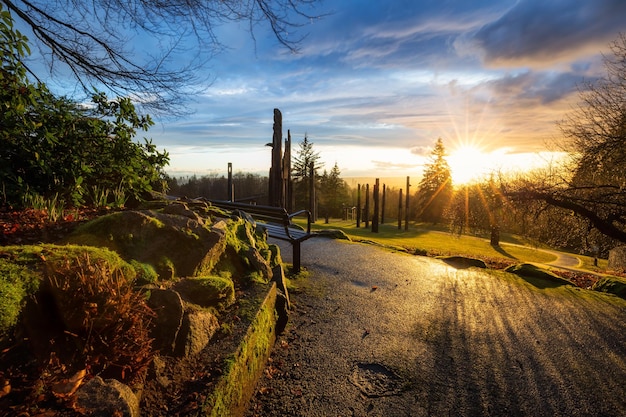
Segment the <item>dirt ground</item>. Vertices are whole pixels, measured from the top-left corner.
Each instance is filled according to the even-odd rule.
[[[570,286],[555,286],[544,281],[529,281],[510,275],[473,269],[457,270],[436,260],[388,252],[369,246],[312,238],[303,245],[303,264],[310,272],[310,278],[296,281],[292,296],[294,308],[287,330],[278,340],[266,369],[245,416],[614,416],[626,414],[626,300]],[[291,249],[284,248],[286,259]]]

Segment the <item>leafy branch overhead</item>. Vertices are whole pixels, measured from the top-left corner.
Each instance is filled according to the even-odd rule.
[[[114,190],[137,196],[152,189],[163,177],[163,168],[170,161],[167,152],[161,152],[146,138],[143,144],[134,141],[137,130],[146,131],[153,123],[149,116],[140,116],[129,98],[109,99],[104,93],[93,92],[91,104],[80,103],[68,98],[54,96],[43,83],[34,84],[28,80],[26,68],[22,64],[29,52],[27,38],[14,28],[10,13],[0,9],[0,45],[3,55],[0,71],[0,105],[3,109],[0,115],[0,159],[0,184],[2,203],[6,205],[22,206],[28,197],[59,198],[74,206],[86,203],[89,192],[95,188]]]

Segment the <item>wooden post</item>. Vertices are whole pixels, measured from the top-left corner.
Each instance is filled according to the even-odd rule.
[[[403,190],[401,188],[399,191],[398,211],[398,219],[397,217],[398,223],[398,230],[401,230],[402,226],[402,206],[403,198],[402,194]]]
[[[282,197],[282,133],[282,115],[279,109],[275,108],[274,111],[273,137],[272,144],[272,157],[269,184],[269,206],[281,207]]]
[[[234,202],[234,189],[232,171],[232,163],[228,162],[228,169],[227,173],[228,177],[227,184],[227,200],[233,202]]]
[[[356,211],[357,209],[356,218],[356,227],[360,229],[361,217],[361,184],[357,184],[357,204]]]
[[[382,200],[381,219],[380,223],[383,224],[384,224],[385,219],[385,215],[386,195],[386,186],[384,183],[383,185]]]
[[[281,177],[282,199],[282,203],[281,207],[286,208],[289,213],[293,212],[292,188],[291,171],[291,139],[290,130],[288,130],[287,138],[285,140],[285,147],[284,154],[282,160],[282,173]]]
[[[365,199],[365,228],[369,228],[369,216],[370,218],[369,209],[369,184],[366,184]]]
[[[380,209],[379,198],[380,197],[379,193],[380,183],[378,178],[376,178],[374,187],[373,191],[374,207],[374,212],[372,220],[372,232],[377,233],[379,232],[379,214]]]
[[[410,191],[409,193],[410,185],[410,178],[411,177],[407,176],[406,183],[406,193],[405,214],[405,231],[408,230],[409,217]]]
[[[316,198],[315,191],[315,171],[314,162],[311,162],[309,166],[309,210],[311,214],[312,218],[312,222],[316,222],[317,218],[316,206],[315,202]]]

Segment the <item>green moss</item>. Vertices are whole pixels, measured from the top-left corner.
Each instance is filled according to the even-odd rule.
[[[155,269],[160,278],[164,280],[169,280],[173,279],[176,275],[176,269],[174,263],[169,257],[163,256],[158,259],[156,263]]]
[[[130,264],[132,265],[136,273],[136,283],[139,285],[143,285],[158,282],[158,275],[153,266],[147,263],[143,263],[135,260],[131,260]]]
[[[542,288],[554,287],[562,285],[572,284],[571,282],[554,274],[547,270],[532,264],[525,263],[521,264],[512,265],[504,269],[504,271],[520,276],[537,287]]]
[[[206,307],[213,307],[221,309],[233,304],[235,300],[234,284],[232,280],[217,276],[211,276],[207,277],[196,277],[183,279],[175,285],[175,289],[180,292],[184,298],[196,304]]]
[[[74,262],[80,257],[85,255],[93,260],[104,260],[112,271],[119,271],[130,281],[134,279],[136,274],[135,269],[130,265],[122,260],[116,253],[106,249],[72,245],[50,245],[0,246],[0,337],[5,335],[17,322],[27,297],[36,293],[42,281],[46,267],[54,269],[69,262]]]
[[[38,275],[26,267],[13,264],[4,259],[0,259],[0,338],[6,336],[8,332],[17,322],[20,313],[23,307],[26,297],[35,292],[38,287],[40,281]]]
[[[68,242],[86,245],[105,247],[115,251],[128,261],[135,260],[152,266],[162,280],[169,280],[177,276],[187,276],[198,275],[195,270],[212,263],[207,254],[218,242],[210,230],[210,226],[181,215],[166,214],[151,210],[144,211],[129,211],[114,213],[96,219],[80,227],[68,238]]]
[[[275,307],[276,297],[276,289],[274,285],[263,302],[243,341],[235,353],[225,361],[223,376],[218,382],[213,392],[207,399],[203,406],[202,414],[213,417],[218,417],[230,415],[242,415],[256,383],[262,372],[276,337],[275,331],[276,315]]]
[[[626,299],[626,279],[618,277],[611,276],[607,276],[602,278],[595,283],[592,288],[593,290],[603,292],[610,293],[622,298]]]

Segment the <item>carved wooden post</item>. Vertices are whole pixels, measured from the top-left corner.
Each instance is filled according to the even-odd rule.
[[[357,205],[356,210],[357,208],[356,219],[356,227],[360,229],[361,217],[361,184],[357,184]]]
[[[400,187],[399,193],[398,210],[398,214],[397,218],[398,222],[398,230],[401,230],[402,226],[402,207],[403,197],[402,193],[403,191]]]
[[[372,220],[372,232],[377,233],[379,232],[379,212],[380,208],[379,199],[379,193],[380,183],[378,178],[376,178],[374,187],[373,191],[374,207],[374,212]]]
[[[269,184],[269,205],[279,207],[281,206],[282,196],[282,132],[282,115],[279,109],[274,108],[273,138],[272,145],[272,157]]]
[[[386,186],[387,185],[383,184],[382,201],[381,215],[381,219],[380,223],[383,224],[384,224],[385,215],[386,195]]]
[[[370,218],[369,209],[369,184],[366,184],[365,199],[365,228],[369,228],[369,216]]]
[[[407,176],[406,183],[406,194],[405,215],[405,231],[408,230],[409,217],[409,213],[410,193],[409,191],[410,187],[410,180],[409,176]]]
[[[293,212],[292,190],[291,177],[291,139],[290,130],[288,130],[287,138],[285,141],[285,147],[284,154],[282,160],[282,172],[281,179],[282,199],[282,203],[281,207],[286,208],[289,213]]]
[[[234,189],[232,171],[232,164],[230,161],[228,164],[228,171],[227,192],[227,200],[233,202],[234,200]]]
[[[313,222],[316,222],[317,218],[316,204],[315,185],[315,171],[314,162],[311,162],[309,166],[309,179],[310,183],[309,184],[309,210],[311,214]]]

